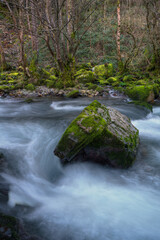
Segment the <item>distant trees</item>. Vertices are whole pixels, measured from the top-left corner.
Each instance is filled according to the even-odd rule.
[[[146,19],[148,34],[148,38],[152,46],[153,51],[153,55],[151,67],[154,68],[158,68],[159,70],[160,64],[160,1],[158,0],[144,0],[144,4],[146,8]]]
[[[27,52],[25,52],[25,40],[27,35],[27,41],[29,41],[29,35],[31,43],[33,55],[37,57],[38,61],[39,46],[38,42],[42,40],[45,41],[47,47],[52,57],[53,61],[57,67],[61,72],[66,71],[66,69],[73,69],[77,50],[84,36],[88,31],[92,25],[97,19],[98,14],[99,13],[95,14],[97,6],[101,4],[98,0],[88,0],[84,1],[72,0],[11,0],[3,0],[8,9],[12,18],[13,24],[19,40],[20,48],[20,56],[19,61],[25,70],[27,66]],[[91,14],[94,17],[90,18]]]
[[[116,65],[119,63],[123,63],[124,70],[130,66],[135,66],[140,64],[145,65],[154,61],[157,68],[160,64],[160,0],[69,0],[3,0],[2,4],[8,8],[9,16],[8,26],[12,25],[17,35],[19,51],[19,65],[23,67],[24,71],[29,67],[30,62],[34,59],[34,64],[42,63],[45,57],[50,55],[53,65],[64,75],[70,73],[69,79],[74,75],[75,62],[77,58],[83,61],[92,61],[98,63],[112,62]],[[1,62],[5,62],[5,49],[1,40],[0,48]],[[145,54],[148,50],[149,54]],[[66,76],[61,77],[66,78]]]

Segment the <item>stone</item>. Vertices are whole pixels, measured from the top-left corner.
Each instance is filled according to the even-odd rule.
[[[95,100],[89,106],[85,108],[79,116],[75,119],[71,123],[64,133],[54,151],[55,155],[58,156],[63,164],[70,163],[76,161],[87,161],[96,162],[101,164],[105,164],[109,165],[113,167],[122,168],[127,168],[131,166],[135,159],[139,143],[139,131],[134,127],[129,118],[121,113],[114,109],[101,104]]]
[[[79,95],[79,90],[72,90],[74,91],[70,91],[66,96],[66,97],[71,98],[77,98]]]
[[[40,238],[36,236],[31,236],[26,232],[22,223],[20,220],[12,216],[6,215],[2,213],[0,213],[0,239],[5,240],[40,240]]]

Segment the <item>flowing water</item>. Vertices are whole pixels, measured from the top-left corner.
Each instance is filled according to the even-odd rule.
[[[131,118],[133,123],[140,131],[140,136],[141,142],[137,158],[133,166],[127,170],[116,170],[94,164],[80,163],[68,165],[64,169],[60,164],[59,160],[53,153],[54,149],[64,131],[69,124],[82,110],[87,105],[92,101],[87,99],[67,100],[51,100],[39,101],[29,104],[18,101],[0,99],[0,152],[3,152],[7,160],[8,164],[1,174],[0,180],[9,184],[9,198],[7,206],[0,201],[0,209],[5,208],[10,212],[24,219],[26,225],[30,231],[37,234],[44,240],[160,240],[160,107],[153,107],[153,113],[147,113],[144,109],[128,104],[123,100],[119,99],[104,99],[100,101],[106,105],[114,107]]]

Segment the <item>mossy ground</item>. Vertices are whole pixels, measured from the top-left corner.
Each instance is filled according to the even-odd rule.
[[[30,64],[29,71],[30,77],[20,69],[18,71],[2,72],[0,74],[0,92],[9,92],[13,90],[26,88],[25,89],[32,91],[34,90],[36,86],[47,86],[48,88],[63,89],[71,88],[70,93],[73,90],[78,92],[79,89],[86,89],[96,91],[100,94],[104,91],[103,90],[109,86],[113,87],[114,89],[124,93],[130,97],[131,99],[140,103],[149,102],[149,103],[154,101],[154,99],[159,97],[160,89],[160,76],[153,73],[148,72],[144,73],[140,72],[131,72],[120,74],[115,71],[112,64],[107,64],[99,65],[94,67],[90,63],[86,64],[76,65],[74,72],[70,77],[70,74],[66,72],[62,74],[55,68],[36,68],[34,64]],[[64,74],[66,74],[66,79],[64,82],[64,78]],[[71,76],[73,78],[69,80]]]

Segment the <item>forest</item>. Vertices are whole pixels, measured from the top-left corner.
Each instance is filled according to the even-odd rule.
[[[160,0],[0,0],[0,240],[160,240],[160,235],[160,73]]]
[[[105,86],[109,85],[117,90],[125,93],[134,100],[143,102],[147,101],[150,102],[157,98],[159,92],[160,46],[160,2],[157,0],[142,0],[138,1],[126,0],[119,1],[113,0],[106,0],[102,1],[90,0],[86,1],[58,0],[54,1],[48,0],[36,1],[22,0],[8,1],[3,0],[0,4],[0,24],[1,28],[0,37],[0,61],[1,71],[0,90],[6,92],[19,89],[35,90],[36,86],[45,86],[49,88],[62,89],[73,88],[74,92],[80,89],[97,89],[97,94],[101,94]],[[67,95],[68,91],[63,94]]]

